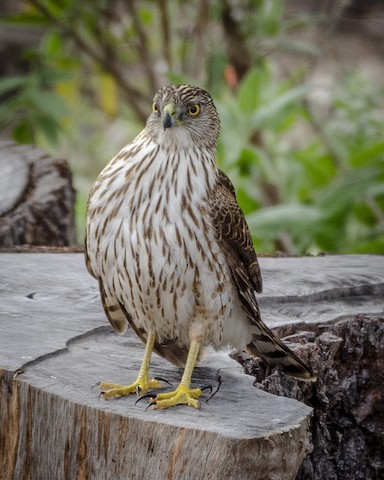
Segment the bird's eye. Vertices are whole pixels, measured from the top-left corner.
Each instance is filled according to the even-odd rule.
[[[152,112],[154,113],[158,113],[159,109],[157,103],[155,102],[153,102],[152,107]]]
[[[194,105],[190,105],[187,110],[188,115],[192,116],[190,117],[195,117],[199,115],[200,113],[200,105],[198,104],[192,104]]]

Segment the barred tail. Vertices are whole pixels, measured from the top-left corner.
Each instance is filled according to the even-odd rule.
[[[252,342],[247,345],[247,352],[263,359],[272,367],[280,365],[283,373],[296,379],[308,381],[316,381],[316,377],[308,366],[287,346],[280,340],[263,324],[261,328],[257,327],[258,333],[253,333],[252,338]]]

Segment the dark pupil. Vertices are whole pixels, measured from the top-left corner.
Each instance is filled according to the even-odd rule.
[[[195,106],[191,106],[190,109],[190,111],[192,114],[197,112],[197,107]]]

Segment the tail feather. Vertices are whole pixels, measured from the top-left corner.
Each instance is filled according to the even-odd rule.
[[[259,332],[252,334],[252,342],[247,345],[247,352],[263,359],[272,367],[280,365],[283,373],[294,378],[307,381],[316,381],[316,377],[310,368],[286,345],[280,340],[264,325],[263,325],[258,328]]]

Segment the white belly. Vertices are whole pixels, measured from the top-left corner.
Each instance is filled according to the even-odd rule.
[[[166,170],[160,174],[147,168],[147,182],[135,184],[132,174],[129,189],[124,181],[124,164],[116,161],[109,169],[109,176],[113,167],[118,173],[114,181],[103,187],[103,173],[99,178],[99,185],[90,197],[88,214],[94,213],[94,220],[87,223],[88,253],[93,272],[101,278],[106,293],[116,297],[132,316],[137,326],[156,332],[158,339],[173,338],[185,345],[189,344],[192,330],[199,333],[202,344],[212,344],[217,347],[227,344],[243,348],[250,340],[248,324],[231,281],[230,274],[216,240],[207,215],[202,214],[201,206],[207,203],[198,178],[193,180],[194,195],[189,210],[185,206],[185,166],[181,163],[178,173],[178,186],[170,188]],[[117,209],[118,198],[125,199]],[[105,209],[104,215],[100,215],[100,205]],[[138,168],[137,177],[141,179]],[[159,163],[166,162],[160,158]]]

